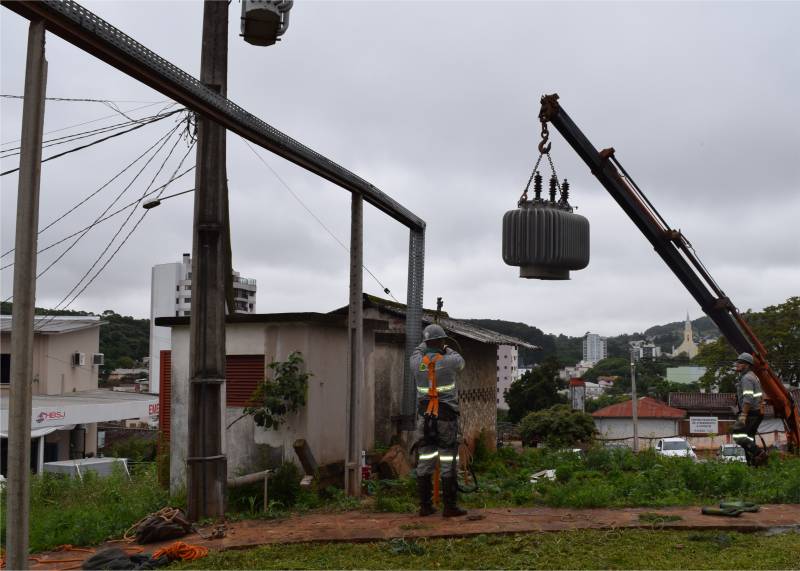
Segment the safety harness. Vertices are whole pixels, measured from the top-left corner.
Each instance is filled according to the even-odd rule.
[[[439,411],[439,402],[436,375],[436,363],[444,358],[441,354],[437,353],[432,356],[424,355],[422,362],[427,369],[428,383],[429,385],[427,393],[429,400],[425,414],[427,416],[438,417]]]

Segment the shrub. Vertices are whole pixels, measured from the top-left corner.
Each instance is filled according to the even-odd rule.
[[[270,502],[274,501],[279,502],[285,507],[292,507],[296,502],[301,492],[300,483],[302,476],[300,470],[293,462],[284,462],[269,479],[268,491]]]
[[[520,431],[523,443],[530,446],[539,443],[543,443],[550,447],[555,448],[573,447],[590,443],[593,439],[596,431],[594,421],[591,415],[578,411],[573,411],[566,405],[557,405],[548,409],[528,414],[521,422]]]

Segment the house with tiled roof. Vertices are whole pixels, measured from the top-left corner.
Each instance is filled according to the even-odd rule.
[[[668,405],[656,399],[649,397],[639,397],[637,401],[638,433],[640,440],[639,447],[644,448],[652,446],[658,438],[674,436],[679,434],[679,422],[687,416],[685,411]],[[629,400],[605,407],[592,413],[600,440],[617,441],[628,446],[633,447],[633,402]]]

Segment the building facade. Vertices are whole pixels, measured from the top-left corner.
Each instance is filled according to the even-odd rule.
[[[497,391],[496,404],[498,409],[508,410],[509,407],[505,399],[505,393],[510,387],[512,382],[518,379],[518,348],[513,345],[499,345],[497,348]]]
[[[31,470],[37,473],[41,472],[43,463],[83,458],[97,452],[97,423],[147,417],[157,412],[157,399],[143,395],[127,395],[98,388],[99,369],[105,358],[99,351],[99,335],[102,322],[98,316],[37,316],[35,320],[33,346],[31,437]],[[12,323],[12,316],[1,316],[0,321],[0,419],[0,468],[5,476],[6,466],[11,358],[10,354]]]
[[[150,345],[149,368],[149,382],[150,392],[157,394],[160,390],[160,368],[159,355],[162,350],[169,350],[171,343],[170,328],[155,326],[155,318],[189,316],[191,311],[192,278],[191,273],[191,255],[185,252],[181,262],[153,265],[151,277]],[[237,313],[255,314],[256,310],[256,280],[241,277],[239,273],[234,271],[233,277],[234,302]]]
[[[661,348],[650,341],[645,341],[642,340],[630,342],[631,351],[635,361],[644,360],[652,360],[662,356]]]
[[[607,349],[607,339],[597,334],[594,334],[587,332],[583,340],[583,362],[593,365],[608,356]]]

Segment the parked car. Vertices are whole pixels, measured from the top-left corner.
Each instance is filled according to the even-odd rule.
[[[717,455],[719,460],[725,462],[746,462],[744,449],[736,444],[722,444],[720,447]]]
[[[677,437],[670,438],[658,439],[655,449],[657,454],[667,457],[687,457],[696,461],[697,459],[696,455],[693,449],[685,439]]]

